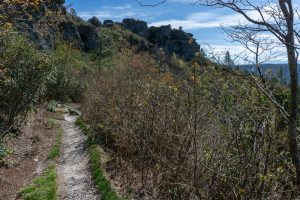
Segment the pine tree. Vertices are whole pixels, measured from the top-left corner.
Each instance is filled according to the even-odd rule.
[[[234,66],[234,62],[231,58],[230,52],[228,51],[227,51],[224,58],[224,63],[226,67],[230,67]]]

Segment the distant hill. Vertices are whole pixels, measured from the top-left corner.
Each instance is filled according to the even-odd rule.
[[[278,83],[285,84],[289,84],[290,80],[289,75],[289,69],[288,64],[263,64],[262,66],[261,64],[261,69],[265,76],[270,79],[275,79],[280,82]],[[238,65],[240,66],[235,66],[234,68],[244,72],[252,72],[252,69],[255,74],[258,74],[258,71],[254,65]],[[298,85],[300,85],[300,80],[298,80]],[[300,75],[300,70],[298,73],[299,77]]]

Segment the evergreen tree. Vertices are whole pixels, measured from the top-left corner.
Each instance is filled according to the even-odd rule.
[[[234,62],[231,58],[230,52],[228,51],[227,51],[224,58],[224,63],[226,67],[230,67],[234,66]]]

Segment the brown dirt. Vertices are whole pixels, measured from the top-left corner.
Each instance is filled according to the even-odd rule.
[[[50,150],[54,143],[56,134],[57,128],[53,123],[53,119],[58,120],[61,118],[61,114],[48,112],[41,108],[37,113],[32,112],[28,116],[25,124],[18,135],[7,135],[4,139],[4,144],[12,150],[12,154],[6,160],[7,166],[0,168],[0,200],[13,200],[18,199],[21,188],[31,183],[33,179],[42,173],[47,165],[47,157]]]

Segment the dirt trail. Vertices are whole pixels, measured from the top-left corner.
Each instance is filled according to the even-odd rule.
[[[62,124],[64,131],[63,139],[62,144],[62,155],[59,162],[58,167],[58,192],[60,200],[97,200],[101,198],[98,195],[95,187],[92,181],[91,175],[89,169],[88,157],[87,153],[86,144],[87,139],[77,126],[76,127],[75,122],[78,116],[72,116],[66,115],[65,120]]]

